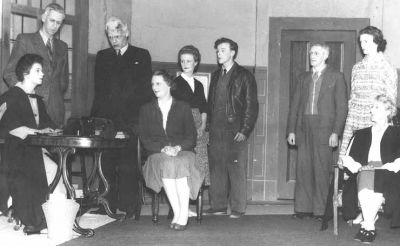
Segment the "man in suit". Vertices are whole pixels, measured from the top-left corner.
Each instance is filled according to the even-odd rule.
[[[333,151],[338,145],[339,137],[343,130],[347,113],[347,96],[346,85],[343,74],[335,71],[326,64],[329,54],[329,47],[323,43],[316,43],[311,45],[309,55],[311,67],[311,71],[305,72],[300,75],[296,83],[296,88],[291,103],[288,122],[288,136],[287,140],[289,144],[298,146],[298,154],[296,172],[296,178],[294,216],[296,218],[313,217],[317,219],[322,219],[325,209],[330,180],[330,175],[332,171],[333,157]]]
[[[151,83],[151,57],[147,50],[130,45],[128,42],[129,33],[127,24],[115,17],[111,17],[106,24],[106,32],[109,42],[112,47],[102,50],[97,53],[95,66],[95,93],[91,116],[105,118],[112,120],[117,131],[123,132],[124,135],[129,136],[129,142],[126,148],[119,150],[104,152],[102,157],[103,171],[110,184],[110,192],[107,197],[110,203],[110,207],[112,212],[118,209],[127,213],[127,217],[132,217],[134,213],[139,217],[140,210],[139,185],[138,187],[139,173],[137,167],[137,132],[138,116],[141,105],[150,100],[152,96]],[[108,211],[99,210],[100,214]]]
[[[211,207],[205,214],[226,214],[229,202],[231,211],[230,218],[239,218],[245,213],[247,196],[246,198],[247,140],[254,127],[258,113],[257,86],[254,76],[247,70],[235,62],[238,51],[238,44],[229,38],[220,38],[215,42],[214,46],[220,68],[212,74],[209,94],[210,118],[209,122],[210,140],[209,155],[210,177],[210,190]]]
[[[68,55],[67,44],[55,37],[59,31],[65,17],[65,11],[61,6],[55,3],[51,3],[45,7],[44,12],[41,16],[43,24],[39,31],[32,33],[20,34],[18,35],[3,75],[4,80],[9,87],[15,85],[17,81],[15,70],[16,65],[20,57],[28,53],[38,54],[44,58],[43,67],[44,78],[41,86],[36,88],[36,94],[42,96],[47,108],[47,111],[54,123],[61,128],[64,123],[65,108],[64,105],[64,95],[68,87],[69,78],[68,63]]]

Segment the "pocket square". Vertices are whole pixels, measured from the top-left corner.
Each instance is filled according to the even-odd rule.
[[[136,61],[135,60],[134,65],[139,64],[139,63],[140,62]]]

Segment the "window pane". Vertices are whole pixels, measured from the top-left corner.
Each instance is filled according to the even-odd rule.
[[[72,72],[72,64],[73,58],[72,60],[73,54],[73,53],[72,49],[68,49],[68,54],[69,70],[70,75]]]
[[[56,4],[57,2],[61,7],[65,8],[64,4],[64,0],[56,0]]]
[[[66,5],[65,8],[67,14],[71,15],[75,15],[75,2],[77,1],[73,0],[66,0],[65,5]]]
[[[60,39],[67,43],[69,48],[72,48],[72,25],[68,25],[66,24],[62,27],[60,35]]]
[[[11,39],[15,40],[18,34],[22,32],[22,16],[13,14],[11,15],[10,32],[10,39]]]
[[[42,4],[41,8],[44,9],[48,4],[52,2],[52,0],[42,0]]]
[[[27,2],[29,1],[25,0],[16,0],[16,3],[22,5],[27,5]]]
[[[32,18],[24,16],[23,19],[23,32],[25,33],[29,33],[36,32],[38,28],[37,27],[37,20],[36,18]]]
[[[39,8],[40,8],[40,0],[31,0],[32,6],[32,7]]]

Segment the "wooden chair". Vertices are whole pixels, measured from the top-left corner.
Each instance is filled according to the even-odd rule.
[[[137,149],[137,153],[138,153],[137,157],[138,168],[141,175],[141,178],[139,184],[139,188],[141,191],[142,203],[146,202],[145,201],[145,197],[144,196],[146,192],[145,183],[143,176],[143,173],[142,166],[145,162],[147,158],[145,155],[145,152],[141,145],[140,139],[138,137]],[[159,204],[161,193],[152,192],[152,220],[155,225],[159,222]],[[197,215],[196,219],[198,223],[202,223],[202,213],[203,205],[202,201],[203,193],[203,188],[204,184],[200,188],[197,199],[196,200],[196,209]],[[173,212],[171,208],[172,207],[169,208],[168,217],[169,219],[173,217]]]
[[[334,165],[334,169],[333,188],[332,204],[333,206],[333,231],[335,236],[338,236],[338,210],[342,205],[342,191],[343,190],[339,189],[340,178],[343,177],[344,173],[339,169],[338,165]],[[400,108],[397,108],[397,114],[392,118],[393,126],[400,127]],[[381,213],[383,212],[383,208],[382,206],[379,212]],[[352,225],[352,220],[348,223],[351,227]],[[328,201],[327,205],[329,202],[329,196]]]

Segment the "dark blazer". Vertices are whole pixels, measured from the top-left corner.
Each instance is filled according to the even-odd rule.
[[[140,139],[149,155],[155,153],[160,153],[162,148],[166,146],[173,146],[180,145],[183,150],[192,151],[196,144],[197,133],[194,122],[190,106],[185,102],[173,99],[172,105],[168,114],[166,130],[163,129],[162,113],[158,105],[157,99],[142,106],[140,110],[139,123],[139,133]]]
[[[235,123],[239,126],[238,131],[248,137],[253,129],[257,119],[258,113],[257,85],[253,74],[243,67],[235,63],[232,68],[232,72],[227,87],[227,100],[226,109],[227,121],[230,123]],[[212,74],[209,95],[208,99],[209,101],[209,106],[211,113],[215,105],[216,90],[218,81],[221,74],[221,67]],[[209,121],[213,114],[209,117]]]
[[[385,213],[392,216],[392,226],[396,227],[400,226],[400,172],[396,173],[386,170],[375,170],[374,187],[375,192],[383,193],[385,200]],[[393,162],[395,159],[400,158],[400,128],[389,126],[382,137],[380,145],[381,156],[382,164]],[[354,138],[349,154],[354,160],[364,166],[368,164],[368,157],[372,139],[371,127],[355,131]],[[345,181],[343,191],[343,209],[345,218],[354,217],[357,213],[358,202],[357,193],[357,174],[350,174],[350,178]]]
[[[54,128],[54,124],[46,112],[43,101],[39,98],[37,100],[39,115],[39,124],[37,126],[33,113],[29,99],[25,92],[21,88],[13,86],[5,93],[4,98],[7,104],[7,108],[0,122],[0,129],[7,133],[5,139],[4,150],[2,153],[2,167],[6,169],[8,186],[13,200],[13,206],[15,210],[15,215],[26,225],[32,225],[37,226],[45,220],[41,205],[45,202],[48,188],[41,147],[27,145],[23,140],[8,133],[10,131],[16,128],[23,126],[36,129],[42,129],[48,127]]]
[[[147,50],[130,45],[122,57],[118,57],[115,50],[112,48],[105,49],[98,52],[96,57],[95,72],[95,94],[91,114],[92,116],[97,117],[107,118],[112,120],[118,130],[129,132],[135,131],[135,125],[137,125],[140,106],[151,100],[153,94],[151,88],[151,60],[149,52]]]
[[[41,85],[35,89],[38,95],[42,96],[47,107],[47,111],[51,118],[58,127],[62,126],[64,122],[65,109],[64,104],[64,95],[68,87],[69,80],[68,61],[68,48],[66,43],[56,38],[53,39],[53,49],[52,62],[51,60],[46,46],[39,32],[34,33],[18,34],[17,38],[4,72],[3,77],[6,83],[9,87],[13,86],[17,81],[15,70],[16,65],[20,57],[28,53],[33,53],[42,56],[44,60],[43,69],[44,77]]]
[[[208,113],[208,107],[206,99],[205,100],[204,88],[201,82],[196,79],[194,79],[194,90],[193,92],[191,88],[187,82],[182,76],[179,76],[174,79],[175,84],[175,88],[171,91],[171,95],[178,100],[181,100],[186,102],[190,104],[191,108],[198,108],[201,114],[202,113]]]
[[[348,102],[346,85],[343,73],[334,71],[329,67],[327,67],[321,76],[323,76],[317,104],[319,120],[320,138],[322,143],[328,144],[329,138],[332,133],[336,133],[340,136],[343,130],[347,114],[348,106]],[[306,108],[309,95],[309,88],[312,81],[312,72],[310,71],[301,74],[297,80],[294,94],[292,98],[289,115],[288,124],[288,133],[296,133],[296,142],[300,141],[302,136],[303,122],[303,116]]]

